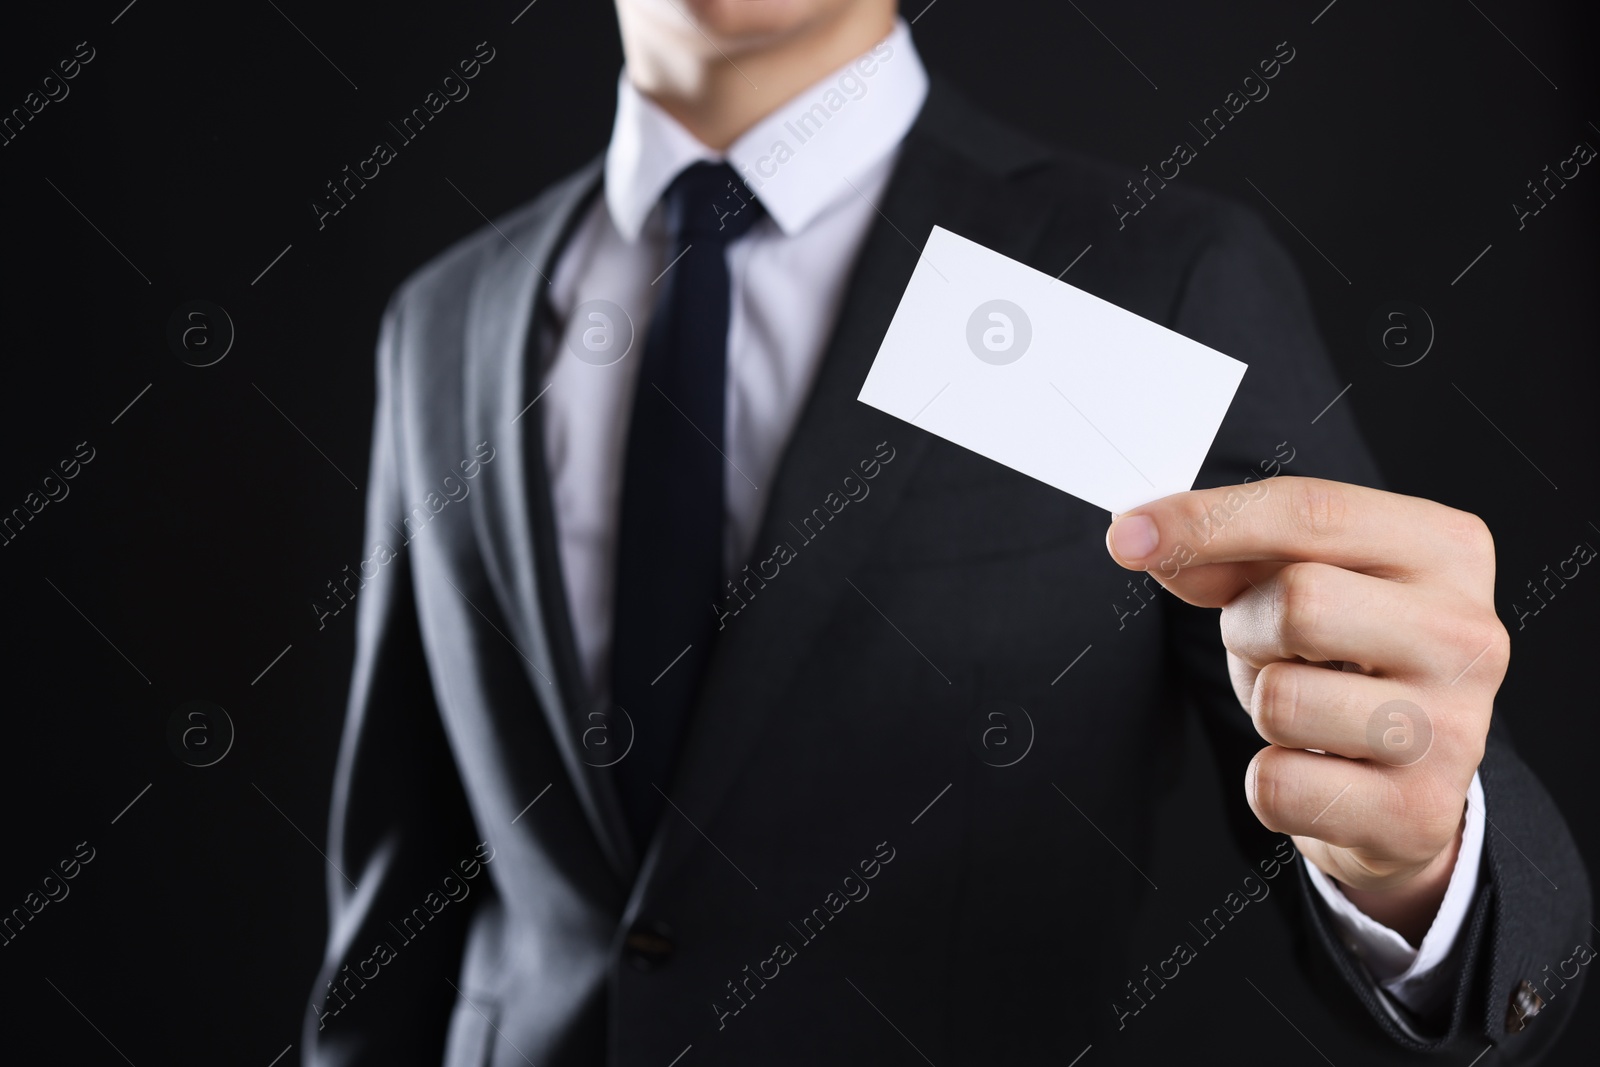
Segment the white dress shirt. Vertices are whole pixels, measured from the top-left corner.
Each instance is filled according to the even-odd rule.
[[[719,153],[707,147],[632,86],[625,70],[619,79],[617,112],[605,162],[603,194],[580,221],[551,278],[550,306],[563,331],[543,355],[544,443],[564,585],[578,654],[589,688],[603,702],[608,685],[615,554],[625,443],[638,367],[657,283],[667,269],[668,238],[658,201],[676,174],[695,161],[728,161],[761,200],[767,216],[727,249],[731,298],[726,389],[725,571],[732,573],[751,547],[779,459],[812,384],[841,303],[844,287],[906,134],[927,96],[928,78],[902,18],[890,34],[869,52],[813,84]],[[1466,838],[1445,901],[1419,950],[1357,910],[1332,882],[1308,864],[1312,880],[1349,943],[1395,999],[1423,1011],[1448,988],[1450,975],[1439,967],[1459,932],[1476,886],[1483,827],[1482,790],[1475,776]],[[603,300],[623,310],[624,322],[605,309],[594,319],[582,305]],[[614,347],[602,359],[593,355],[595,339]],[[591,358],[579,359],[587,335]]]
[[[818,82],[752,128],[721,154],[707,148],[621,76],[614,130],[605,160],[604,193],[579,224],[551,279],[550,307],[566,332],[545,359],[544,438],[563,575],[578,653],[592,693],[606,690],[610,642],[613,574],[625,444],[637,371],[659,277],[668,267],[668,238],[658,200],[676,175],[696,160],[728,161],[758,195],[767,215],[727,249],[731,293],[725,434],[726,570],[731,575],[746,557],[763,515],[766,490],[807,395],[838,311],[851,265],[870,227],[899,147],[927,96],[927,78],[903,21],[868,54]],[[632,353],[607,366],[575,358],[591,319],[574,320],[572,311],[591,299],[611,301],[632,321]]]

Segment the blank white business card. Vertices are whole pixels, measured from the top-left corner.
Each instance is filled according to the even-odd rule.
[[[1191,488],[1246,369],[1245,364],[944,229],[935,226],[857,399],[1106,510],[1119,513],[1166,495]]]

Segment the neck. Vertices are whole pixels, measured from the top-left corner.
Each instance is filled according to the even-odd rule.
[[[893,4],[861,3],[846,5],[836,17],[804,26],[771,42],[712,44],[680,16],[641,9],[647,5],[618,4],[621,35],[628,76],[635,88],[658,105],[707,147],[721,152],[762,119],[832,71],[864,53],[892,30],[894,17]]]

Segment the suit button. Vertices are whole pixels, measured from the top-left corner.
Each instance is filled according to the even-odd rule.
[[[1511,1033],[1521,1032],[1526,1026],[1527,1020],[1538,1014],[1544,1006],[1544,1001],[1528,981],[1522,980],[1509,998],[1505,1021],[1506,1030]]]
[[[649,971],[664,965],[670,958],[675,948],[669,927],[659,921],[646,921],[635,925],[625,938],[625,956],[632,965],[641,971]]]

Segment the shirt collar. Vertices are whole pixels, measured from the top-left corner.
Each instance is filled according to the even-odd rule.
[[[913,122],[928,93],[928,78],[904,20],[898,17],[891,32],[876,46],[799,93],[719,153],[702,144],[667,113],[632,86],[625,69],[619,79],[618,106],[605,161],[605,200],[614,225],[627,242],[637,239],[650,212],[676,174],[695,161],[728,161],[741,175],[786,236],[796,234],[836,201],[856,195],[851,185],[896,149]]]

